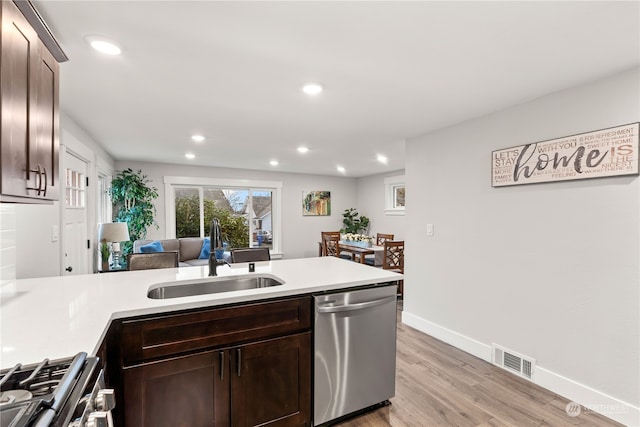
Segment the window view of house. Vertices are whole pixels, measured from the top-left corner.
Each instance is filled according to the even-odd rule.
[[[252,219],[252,246],[266,246],[272,249],[272,195],[271,191],[252,191],[251,202],[252,210],[246,209],[249,204],[249,200],[245,205],[245,209],[247,213]]]

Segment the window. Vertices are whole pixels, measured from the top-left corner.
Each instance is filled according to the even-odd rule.
[[[67,168],[65,173],[66,179],[66,188],[65,203],[68,208],[85,208],[85,175],[78,171],[68,168]]]
[[[96,223],[107,222],[112,222],[112,205],[109,191],[112,175],[108,172],[98,169],[97,174],[97,184],[96,188],[97,194],[96,200],[97,204],[96,213]]]
[[[404,215],[405,209],[405,176],[396,176],[394,177],[389,177],[384,179],[385,187],[385,215]]]
[[[181,177],[164,177],[167,219],[166,228],[168,237],[205,237],[209,235],[209,228],[213,218],[218,218],[221,224],[223,238],[230,247],[268,247],[272,252],[272,256],[281,253],[280,242],[280,202],[281,182]]]

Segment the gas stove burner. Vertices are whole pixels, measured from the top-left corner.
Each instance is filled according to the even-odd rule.
[[[9,390],[0,392],[0,405],[4,405],[28,400],[33,397],[32,393],[26,390]]]
[[[53,360],[45,359],[39,363],[24,366],[19,363],[12,368],[0,371],[0,427],[53,427],[86,426],[89,414],[93,412],[101,412],[94,408],[94,401],[99,392],[105,387],[99,364],[99,359],[95,357],[88,357],[86,352],[81,352],[72,357]],[[107,412],[110,408],[101,411]]]

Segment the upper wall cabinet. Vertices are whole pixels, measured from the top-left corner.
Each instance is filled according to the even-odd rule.
[[[2,23],[1,36],[0,87],[0,150],[1,156],[0,201],[5,202],[40,203],[58,200],[60,190],[59,173],[59,114],[58,110],[59,84],[59,64],[38,36],[36,31],[12,1],[2,1],[0,10]]]

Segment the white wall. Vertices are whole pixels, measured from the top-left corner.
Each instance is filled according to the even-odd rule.
[[[357,207],[357,180],[353,178],[284,173],[238,169],[166,164],[142,162],[118,161],[115,166],[117,171],[129,168],[135,171],[139,170],[150,179],[150,185],[159,189],[159,197],[155,203],[157,211],[156,222],[160,228],[149,227],[147,238],[154,239],[161,239],[165,237],[164,189],[163,176],[175,176],[259,180],[279,181],[283,182],[282,191],[283,226],[282,241],[283,258],[295,258],[317,256],[321,231],[338,230],[342,225],[342,212],[349,207]],[[331,191],[331,216],[302,216],[302,192],[312,190]]]
[[[59,244],[51,242],[51,226],[59,223],[59,202],[49,205],[5,203],[0,203],[0,285],[8,284],[19,278],[53,276],[59,275],[60,267],[60,251]]]
[[[109,153],[105,151],[101,145],[77,123],[69,116],[63,112],[60,113],[61,144],[68,144],[68,141],[65,141],[64,134],[66,132],[73,136],[94,153],[96,162],[103,162],[111,167],[113,167],[114,162]]]
[[[636,407],[604,411],[606,415],[637,426],[640,401],[640,274],[640,178],[632,176],[492,188],[490,180],[492,150],[637,122],[640,118],[640,69],[635,69],[606,79],[561,92],[407,141],[406,177],[410,195],[407,199],[407,240],[404,320],[485,359],[490,359],[489,345],[496,343],[537,360],[536,381],[570,398],[593,404],[624,402]],[[435,235],[424,239],[426,223],[434,223]]]
[[[405,170],[400,170],[391,172],[363,177],[358,179],[357,193],[358,197],[357,207],[360,214],[366,216],[370,219],[370,227],[369,234],[375,236],[377,233],[394,234],[394,240],[403,240],[405,235],[405,215],[386,215],[384,211],[385,207],[385,196],[386,198],[384,178],[405,175]]]
[[[56,276],[61,275],[61,239],[52,242],[52,229],[55,225],[59,231],[63,229],[60,223],[61,219],[60,210],[60,202],[55,202],[51,205],[40,205],[16,204],[14,208],[16,217],[16,279]],[[63,188],[59,197],[64,198]]]
[[[15,214],[15,204],[5,203],[0,203],[0,286],[4,285],[16,279],[16,237]]]

